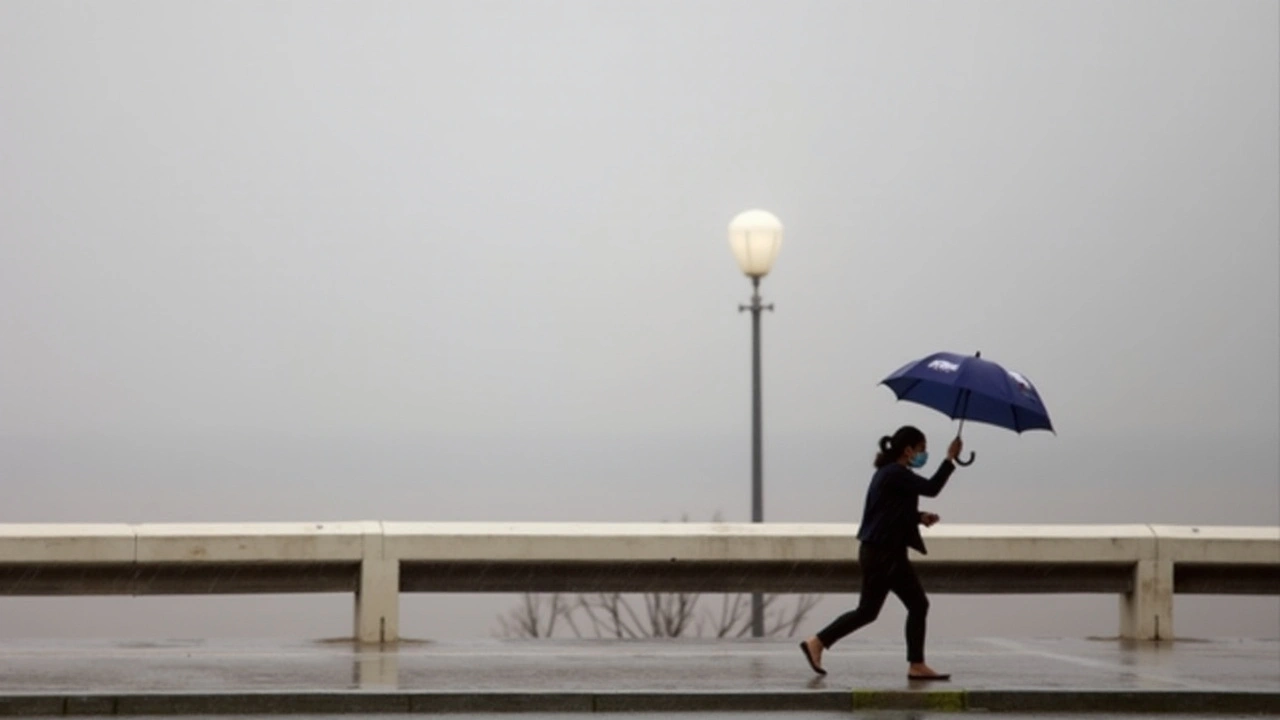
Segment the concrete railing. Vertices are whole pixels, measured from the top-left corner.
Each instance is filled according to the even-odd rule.
[[[356,522],[342,523],[75,525],[0,525],[0,595],[99,595],[344,592],[355,594],[355,637],[362,642],[394,642],[398,637],[399,592],[855,592],[860,584],[855,526],[843,524],[422,523]],[[1120,596],[1120,630],[1123,637],[1152,640],[1172,638],[1173,594],[1280,594],[1280,527],[1185,527],[1142,525],[1070,525],[1056,526],[944,525],[924,531],[930,554],[914,558],[927,591],[946,593],[1108,593]]]

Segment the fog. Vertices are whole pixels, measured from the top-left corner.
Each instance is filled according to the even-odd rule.
[[[742,209],[769,208],[787,227],[777,265],[766,279],[763,342],[766,521],[858,521],[876,439],[909,421],[940,442],[956,430],[941,414],[898,402],[878,381],[908,360],[939,350],[982,353],[1036,382],[1058,434],[965,427],[979,460],[927,506],[950,522],[1280,525],[1280,6],[1273,2],[871,2],[759,0],[109,3],[12,1],[0,4],[0,476],[7,491],[0,522],[448,520],[748,520],[750,493],[750,320],[736,309],[751,292],[727,248],[726,223]],[[0,637],[334,636],[349,632],[350,597],[3,599]],[[940,597],[933,602],[930,635],[1109,635],[1118,621],[1114,597]],[[418,637],[487,638],[512,596],[408,596],[401,627]],[[1280,598],[1178,598],[1178,634],[1280,637]],[[810,624],[815,628],[854,598],[830,596]],[[901,634],[893,601],[872,633]]]

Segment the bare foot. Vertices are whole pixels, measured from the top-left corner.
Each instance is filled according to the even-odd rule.
[[[822,643],[816,636],[813,636],[800,643],[801,648],[812,669],[821,675],[825,675],[826,671],[822,668],[821,659],[822,653],[824,649]]]
[[[950,678],[950,674],[937,672],[924,663],[910,663],[908,675],[909,679],[926,680],[946,680]]]

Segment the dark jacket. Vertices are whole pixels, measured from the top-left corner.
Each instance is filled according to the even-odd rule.
[[[920,513],[918,507],[919,496],[934,497],[940,493],[956,467],[950,460],[944,460],[931,479],[926,479],[900,463],[891,463],[877,470],[868,488],[858,539],[863,543],[889,548],[912,548],[923,554],[927,554],[919,529]]]

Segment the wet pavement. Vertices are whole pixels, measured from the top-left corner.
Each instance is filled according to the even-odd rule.
[[[0,692],[64,692],[290,690],[518,690],[541,691],[623,690],[743,691],[752,690],[962,688],[970,689],[1115,690],[1213,689],[1280,691],[1280,640],[1211,640],[1153,644],[1103,640],[981,638],[930,644],[929,663],[937,669],[954,673],[951,683],[908,682],[903,645],[889,641],[846,640],[825,653],[828,676],[816,680],[793,641],[509,641],[405,642],[394,648],[363,647],[344,642],[215,641],[85,642],[8,641],[0,644]]]
[[[44,705],[70,713],[72,700],[89,703],[79,710],[96,714],[124,713],[119,697],[207,698],[172,710],[173,714],[198,714],[212,695],[239,695],[257,698],[268,713],[297,701],[305,713],[346,712],[396,712],[396,708],[483,711],[496,709],[474,699],[506,697],[502,710],[707,710],[719,708],[786,710],[893,708],[918,701],[934,711],[1001,707],[1035,710],[1082,706],[1082,697],[1125,700],[1093,705],[1098,711],[1122,712],[1145,709],[1163,697],[1163,710],[1228,708],[1221,700],[1253,696],[1252,704],[1230,706],[1280,714],[1280,641],[1252,640],[1181,641],[1156,644],[1101,640],[979,638],[930,643],[929,663],[954,675],[949,683],[909,681],[901,642],[847,639],[824,656],[829,675],[818,679],[806,666],[795,641],[510,641],[404,642],[394,648],[363,647],[339,641],[302,642],[254,641],[80,642],[11,641],[0,644],[0,714],[21,714],[22,703],[62,697],[61,705]]]

